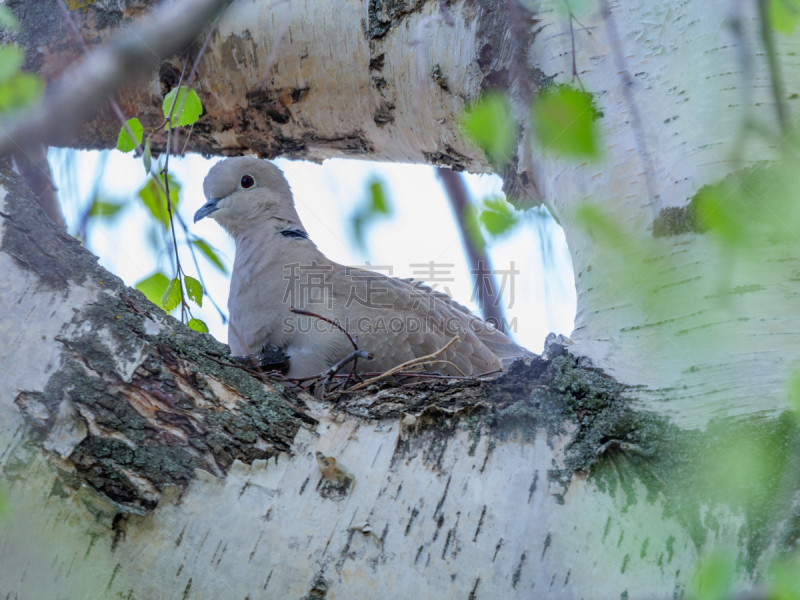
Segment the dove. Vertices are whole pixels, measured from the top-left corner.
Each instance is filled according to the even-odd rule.
[[[235,255],[230,285],[228,342],[233,356],[254,356],[271,347],[281,349],[289,358],[288,377],[297,378],[321,374],[353,352],[353,343],[339,327],[347,331],[360,349],[373,355],[372,360],[357,360],[357,371],[383,373],[405,362],[433,354],[458,337],[433,363],[423,366],[427,371],[449,375],[473,376],[496,371],[510,365],[517,358],[534,355],[443,293],[412,279],[401,279],[366,270],[342,265],[328,259],[310,239],[296,211],[292,191],[281,170],[269,161],[251,157],[231,157],[214,164],[202,184],[207,202],[194,214],[194,223],[208,216],[225,229],[235,240]]]

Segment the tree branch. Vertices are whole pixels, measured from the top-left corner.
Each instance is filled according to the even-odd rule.
[[[500,331],[505,332],[504,322],[504,312],[502,307],[490,259],[486,251],[485,244],[477,245],[471,234],[471,227],[467,220],[467,210],[470,204],[467,191],[462,177],[459,173],[447,168],[436,168],[437,174],[442,182],[453,211],[461,235],[471,272],[475,277],[476,298],[482,312],[483,319],[495,325]]]
[[[102,106],[108,95],[113,93],[127,80],[145,73],[154,67],[154,56],[167,58],[193,42],[206,25],[233,0],[189,0],[156,10],[138,26],[125,32],[66,71],[59,81],[51,85],[44,99],[39,105],[24,112],[3,118],[0,122],[0,156],[6,156],[21,147],[37,143],[66,143],[82,123],[90,119]]]

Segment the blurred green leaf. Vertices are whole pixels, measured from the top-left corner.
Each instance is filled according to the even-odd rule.
[[[626,240],[626,235],[617,222],[613,220],[610,216],[597,205],[593,203],[584,203],[577,210],[575,216],[576,223],[586,229],[589,235],[596,240],[614,247],[618,247],[624,244]]]
[[[143,152],[143,163],[145,168],[146,174],[150,175],[151,169],[152,158],[151,151],[150,140],[148,136],[145,142],[145,146]]]
[[[470,201],[465,208],[464,221],[466,228],[466,232],[476,250],[480,252],[484,250],[486,243],[480,227],[481,219],[481,215],[474,205]]]
[[[370,212],[376,214],[383,214],[387,215],[391,213],[391,208],[389,204],[384,190],[383,183],[379,180],[373,180],[369,185],[369,189],[371,200]]]
[[[794,33],[800,23],[800,0],[769,0],[768,9],[769,25],[773,30],[789,35]]]
[[[141,143],[143,135],[143,127],[137,117],[127,120],[127,124],[136,139],[132,138],[126,127],[122,125],[118,138],[117,149],[123,152],[129,152],[133,150]]]
[[[0,82],[5,81],[18,72],[24,60],[24,51],[16,45],[7,45],[5,46],[0,46]]]
[[[111,203],[95,199],[90,208],[89,213],[89,217],[112,218],[124,207],[124,204]]]
[[[498,236],[507,232],[515,226],[518,222],[518,215],[512,206],[504,199],[499,197],[484,201],[484,207],[480,215],[480,221],[489,233],[494,236]]]
[[[4,486],[0,486],[0,523],[10,514],[11,510],[10,502],[8,501],[7,494],[6,490]]]
[[[797,556],[781,556],[775,559],[769,569],[768,585],[769,593],[767,597],[771,600],[800,600],[800,562]]]
[[[161,306],[161,300],[169,284],[169,279],[162,272],[158,272],[135,284],[135,288],[140,291],[146,296],[148,300],[157,305]]]
[[[693,592],[693,597],[699,600],[725,600],[732,586],[735,572],[735,564],[732,556],[723,552],[719,552],[706,557],[699,562],[691,582],[691,588]]]
[[[151,214],[165,229],[169,229],[170,223],[166,195],[162,186],[164,182],[164,176],[153,174],[147,181],[143,188],[138,193],[139,197],[143,202]],[[172,202],[173,211],[176,211],[180,198],[180,185],[170,174],[169,179],[170,195]],[[161,184],[155,179],[157,176]]]
[[[7,7],[3,5],[0,5],[0,27],[11,30],[15,30],[19,28],[19,23],[17,19],[15,14]]]
[[[204,321],[198,319],[192,318],[187,324],[189,328],[202,333],[208,333],[208,328]]]
[[[789,381],[788,397],[790,406],[800,418],[800,373],[796,372]]]
[[[492,92],[485,95],[465,109],[459,117],[459,123],[467,139],[483,151],[493,168],[500,173],[513,155],[518,133],[518,126],[512,115],[511,106],[507,95],[496,92]]]
[[[193,89],[186,86],[181,86],[170,91],[164,99],[162,107],[165,119],[169,119],[170,111],[173,110],[173,100],[174,102],[174,110],[171,121],[172,127],[190,125],[196,122],[202,113],[203,110],[201,101],[197,94]]]
[[[365,249],[365,228],[379,217],[391,215],[392,208],[382,180],[374,179],[368,184],[368,192],[369,196],[365,204],[358,208],[351,218],[351,227],[355,241],[360,248]]]
[[[597,113],[593,106],[591,94],[564,85],[560,85],[543,90],[532,103],[532,119],[541,147],[544,152],[578,158],[595,158],[599,157],[598,135],[595,124]]]
[[[0,85],[0,112],[5,112],[21,108],[33,103],[39,99],[44,91],[44,83],[41,77],[27,72],[17,72]]]
[[[185,276],[184,280],[188,297],[195,302],[198,306],[202,307],[203,291],[202,286],[198,280],[189,276]]]
[[[190,242],[199,249],[206,257],[211,262],[223,273],[227,274],[227,269],[220,258],[208,244],[207,242],[201,239],[195,239]]]
[[[180,282],[178,278],[174,278],[169,283],[161,299],[160,305],[168,314],[180,304],[182,296],[182,291]]]

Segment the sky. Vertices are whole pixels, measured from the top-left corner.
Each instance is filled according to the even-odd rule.
[[[278,159],[273,162],[284,171],[294,194],[297,210],[311,239],[328,258],[346,265],[391,267],[392,276],[421,278],[477,313],[477,304],[471,299],[473,284],[458,231],[443,189],[431,166],[332,159],[319,163]],[[115,150],[102,152],[52,148],[49,157],[69,233],[75,233],[95,192],[104,200],[125,205],[113,219],[93,217],[88,220],[86,244],[99,258],[99,263],[131,286],[161,269],[169,278],[175,273],[168,254],[151,249],[148,238],[163,249],[166,231],[158,229],[136,194],[147,180],[141,160]],[[541,210],[521,213],[521,224],[503,237],[489,241],[489,253],[503,297],[503,302],[514,340],[534,352],[540,352],[549,331],[569,335],[573,328],[575,305],[573,271],[562,229]],[[230,269],[236,249],[233,241],[211,218],[192,223],[193,213],[205,202],[201,184],[210,167],[220,159],[189,155],[182,159],[170,158],[170,171],[182,186],[178,211],[192,233],[205,239]],[[376,178],[382,180],[393,210],[391,215],[368,226],[364,251],[356,244],[350,224],[353,215],[368,199],[368,184]],[[195,253],[207,295],[227,314],[228,278],[200,253]],[[503,196],[498,176],[465,174],[466,184],[475,204],[491,196]],[[227,342],[227,327],[209,299],[204,297],[203,307],[192,307],[194,317],[204,320],[217,340]],[[179,254],[186,275],[199,276],[180,227],[178,231]],[[434,263],[438,281],[431,280],[429,264]]]

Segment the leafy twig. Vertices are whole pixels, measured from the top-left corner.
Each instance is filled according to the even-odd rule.
[[[180,92],[186,65],[185,61],[177,87],[179,91],[174,98],[167,119],[170,125],[167,130],[166,154],[164,166],[160,173],[164,175],[164,184],[167,203],[167,207],[172,235],[176,264],[176,269],[178,284],[180,288],[181,300],[181,321],[184,321],[188,304],[184,298],[183,285],[183,271],[180,262],[176,235],[173,214],[169,185],[169,173],[168,169],[170,153],[170,144],[172,132],[174,128],[172,121],[174,112],[178,98],[181,96]]]

